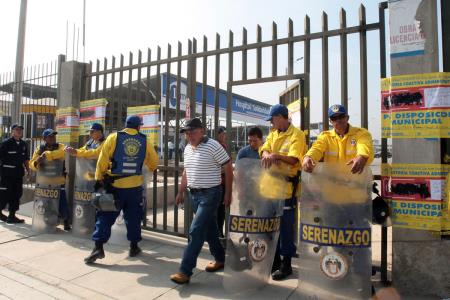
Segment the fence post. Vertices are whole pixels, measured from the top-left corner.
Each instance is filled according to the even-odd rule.
[[[450,273],[450,241],[442,239],[439,235],[433,234],[429,231],[393,227],[393,267],[392,280],[394,285],[403,297],[413,296],[418,297],[448,297],[450,290],[450,283],[449,279]],[[415,14],[416,21],[420,15],[424,17],[420,19],[420,26],[424,31],[425,38],[424,53],[420,55],[399,57],[391,57],[391,74],[394,76],[398,75],[427,73],[439,71],[438,57],[438,30],[436,1],[427,1],[423,0]],[[441,164],[441,147],[442,139],[418,139],[392,139],[393,155],[393,164]],[[391,25],[395,19],[403,17],[390,11],[389,17]],[[441,34],[445,35],[446,27]]]
[[[62,62],[58,71],[58,88],[57,92],[58,104],[58,109],[63,108],[72,107],[79,109],[81,100],[84,94],[85,84],[85,80],[84,76],[88,65],[84,63],[80,63],[75,61],[70,61],[68,62]],[[75,175],[75,158],[66,155],[66,173],[67,171],[66,190],[70,213],[73,211],[73,195]],[[70,146],[78,149],[78,142],[71,142],[66,144],[66,146]],[[61,57],[60,55],[59,60],[60,62]]]

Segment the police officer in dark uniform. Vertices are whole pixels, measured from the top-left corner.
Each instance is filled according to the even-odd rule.
[[[133,115],[126,118],[126,128],[121,131],[110,134],[103,144],[97,163],[95,177],[97,187],[102,186],[114,194],[115,207],[119,210],[115,211],[97,211],[95,229],[92,238],[96,244],[92,252],[84,261],[88,264],[105,257],[103,246],[109,239],[111,234],[111,228],[119,214],[123,209],[125,223],[127,228],[127,238],[130,242],[129,256],[133,257],[139,254],[142,250],[138,247],[138,243],[141,239],[141,222],[143,215],[143,187],[144,179],[142,173],[142,168],[144,163],[150,171],[156,170],[158,163],[158,157],[152,144],[145,135],[139,132],[142,122],[139,116]],[[112,183],[111,187],[106,186],[107,182]]]
[[[19,207],[20,199],[23,192],[22,184],[25,171],[29,174],[28,162],[29,160],[28,148],[26,144],[22,139],[23,131],[23,126],[15,124],[11,128],[12,136],[0,144],[0,172],[1,176],[0,187],[0,220],[9,223],[23,223],[25,220],[17,218],[15,214]],[[9,215],[7,218],[1,211],[8,205],[9,211]]]

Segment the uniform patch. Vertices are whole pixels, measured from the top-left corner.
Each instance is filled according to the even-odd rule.
[[[348,272],[348,265],[347,261],[344,256],[337,253],[330,253],[323,256],[321,260],[320,265],[321,270],[327,277],[331,279],[336,280],[343,278]]]
[[[352,146],[355,146],[357,142],[356,143],[356,139],[352,139],[351,142],[350,142]]]
[[[249,248],[250,256],[253,260],[258,262],[263,260],[266,256],[268,250],[268,246],[266,241],[258,239],[254,240],[249,243]]]
[[[132,157],[137,155],[141,146],[142,146],[140,142],[135,139],[125,139],[123,143],[124,145],[124,150],[127,156],[131,156]]]

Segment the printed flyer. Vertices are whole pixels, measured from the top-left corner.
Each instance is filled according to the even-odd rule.
[[[107,103],[108,103],[106,99],[102,98],[103,99],[98,99],[82,101],[80,103],[80,135],[87,135],[92,123],[99,123],[105,126],[106,109]]]
[[[382,138],[450,138],[450,73],[430,73],[426,74],[405,75],[382,79],[381,88]]]
[[[149,105],[145,106],[127,107],[127,116],[133,115],[137,115],[141,117],[143,124],[141,127],[140,131],[148,137],[153,145],[158,145],[159,126],[159,122],[160,106],[158,105]]]
[[[76,108],[70,107],[59,109],[56,110],[56,130],[58,133],[56,137],[58,142],[63,143],[73,143],[71,142],[77,143],[79,135],[79,112]]]

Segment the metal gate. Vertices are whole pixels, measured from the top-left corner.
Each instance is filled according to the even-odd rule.
[[[171,45],[167,45],[166,56],[162,57],[161,47],[157,47],[155,56],[149,48],[144,55],[140,50],[136,59],[130,51],[126,65],[124,55],[120,55],[119,60],[114,57],[110,60],[106,59],[89,64],[85,80],[86,88],[83,100],[107,98],[109,102],[106,120],[106,131],[111,132],[121,129],[126,116],[126,107],[131,106],[161,104],[161,121],[164,133],[162,137],[161,149],[162,161],[153,177],[151,207],[143,224],[145,229],[186,237],[192,214],[187,203],[184,207],[184,216],[180,218],[180,209],[173,203],[178,190],[179,177],[182,171],[179,128],[184,119],[180,108],[182,95],[180,88],[181,81],[187,82],[186,96],[188,116],[199,116],[205,125],[207,120],[206,99],[209,59],[214,60],[214,114],[212,118],[213,136],[216,136],[219,123],[219,93],[224,69],[227,74],[226,83],[227,96],[226,125],[228,132],[232,127],[232,88],[239,85],[269,82],[283,80],[300,80],[301,126],[309,141],[310,115],[311,100],[310,96],[311,41],[320,40],[322,47],[321,55],[322,85],[322,115],[323,129],[328,130],[327,108],[329,104],[329,53],[328,40],[332,37],[340,37],[340,72],[341,82],[340,97],[343,105],[348,106],[348,84],[347,39],[349,35],[358,35],[360,53],[359,60],[360,86],[361,126],[368,129],[368,96],[367,31],[379,31],[380,73],[382,78],[386,77],[385,20],[385,12],[387,1],[379,4],[379,20],[374,23],[367,23],[365,9],[362,5],[359,9],[359,23],[355,26],[347,26],[346,13],[342,8],[340,15],[340,27],[336,29],[329,29],[327,15],[322,13],[322,31],[311,32],[309,16],[304,16],[304,34],[294,35],[294,22],[289,19],[287,36],[279,37],[276,23],[272,24],[272,39],[262,41],[262,28],[258,25],[256,29],[256,41],[250,44],[247,39],[247,30],[243,27],[241,44],[235,45],[233,32],[229,31],[228,46],[222,47],[220,34],[216,34],[214,50],[208,47],[208,39],[204,36],[201,51],[196,39],[189,40],[186,48],[179,41],[175,55]],[[303,44],[304,71],[300,74],[294,74],[294,46],[298,44]],[[387,230],[383,227],[382,236],[382,280],[387,281]],[[172,109],[169,100],[171,91],[168,83],[162,88],[163,77],[175,76],[177,83],[175,93],[176,103]],[[278,48],[287,44],[287,73],[281,76],[278,64],[279,53]],[[175,161],[169,161],[168,136],[173,131],[175,150]],[[255,76],[248,76],[249,52],[255,52]],[[382,162],[387,163],[387,141],[382,139]],[[268,49],[272,52],[270,62],[263,61],[262,49]],[[270,63],[270,76],[263,76],[263,65]],[[197,80],[202,84],[201,95],[196,94]],[[158,197],[158,181],[162,181],[162,197]],[[234,69],[241,69],[241,75],[238,79],[234,77]],[[225,56],[228,61],[225,69],[220,59]],[[240,63],[234,60],[237,55],[241,56]],[[201,107],[201,111],[196,111],[197,101]],[[381,175],[377,174],[374,179],[379,180]]]

